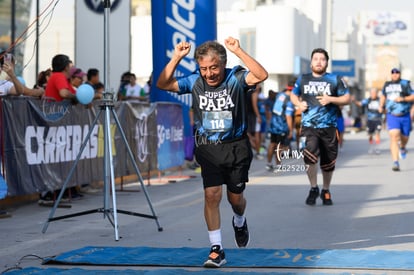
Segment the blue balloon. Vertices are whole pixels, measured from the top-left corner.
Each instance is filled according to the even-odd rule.
[[[79,86],[76,91],[76,97],[78,101],[82,104],[86,105],[92,102],[92,101],[94,97],[94,90],[92,86],[88,84],[83,84]]]

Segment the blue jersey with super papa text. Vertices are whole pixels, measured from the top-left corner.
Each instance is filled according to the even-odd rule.
[[[317,96],[326,94],[330,96],[339,97],[349,93],[349,91],[346,84],[341,77],[330,73],[326,73],[320,77],[314,77],[311,73],[302,75],[298,78],[292,91],[296,96],[300,97],[302,101],[306,101],[308,105],[308,109],[302,113],[302,127],[320,128],[337,127],[337,112],[339,107],[334,104],[330,104],[323,106],[318,101]]]
[[[382,115],[379,111],[380,103],[380,99],[378,98],[374,99],[370,98],[368,98],[361,101],[361,103],[362,107],[366,107],[367,113],[367,120],[376,121],[381,121],[382,119]]]
[[[246,84],[245,79],[248,71],[239,65],[231,69],[226,69],[226,74],[225,79],[218,87],[212,87],[206,84],[198,71],[188,76],[177,78],[180,91],[179,94],[191,93],[193,101],[194,124],[196,129],[196,139],[202,142],[213,143],[226,142],[238,139],[246,135],[247,125],[246,102],[246,95],[248,90],[255,88]]]
[[[388,113],[395,115],[404,115],[410,112],[411,104],[413,103],[407,102],[399,102],[393,101],[397,98],[407,96],[414,94],[414,92],[411,86],[410,81],[401,79],[398,81],[386,81],[382,90],[382,94],[386,97],[385,107]]]

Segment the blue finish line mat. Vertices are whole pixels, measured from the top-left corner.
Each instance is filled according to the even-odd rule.
[[[206,269],[198,271],[193,270],[173,269],[164,269],[142,270],[133,270],[129,269],[125,270],[92,270],[76,268],[67,269],[51,268],[43,269],[35,267],[30,267],[22,269],[9,271],[3,274],[12,275],[80,275],[78,274],[87,275],[161,275],[212,275],[212,269]],[[305,272],[254,272],[250,271],[246,272],[240,271],[224,271],[219,269],[215,269],[213,274],[232,275],[354,275],[348,272],[344,273],[326,273],[317,272],[313,273]],[[361,275],[371,275],[366,273]]]
[[[250,248],[246,249],[225,249],[227,264],[222,267],[241,268],[257,267],[270,268],[327,268],[350,269],[374,269],[397,270],[414,270],[414,251],[359,250],[291,249],[261,249]],[[44,260],[43,264],[95,265],[132,266],[158,266],[181,267],[201,267],[209,252],[209,248],[191,248],[187,247],[177,248],[131,247],[101,247],[90,246],[70,251]]]

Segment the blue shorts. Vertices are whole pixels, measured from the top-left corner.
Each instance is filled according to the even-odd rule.
[[[387,114],[387,120],[388,130],[398,129],[404,137],[405,136],[409,136],[409,134],[412,128],[411,127],[411,121],[410,114],[408,113],[401,116],[396,116],[391,114]]]

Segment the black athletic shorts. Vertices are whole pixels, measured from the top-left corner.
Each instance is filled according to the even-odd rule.
[[[284,146],[288,146],[290,145],[290,141],[288,137],[288,134],[275,134],[271,133],[270,141],[273,143],[279,144]]]
[[[306,137],[306,140],[304,152],[304,162],[307,164],[316,164],[320,157],[320,166],[323,171],[332,171],[335,169],[335,165],[338,152],[338,135],[336,127],[322,128],[315,128],[303,127],[301,132],[302,136]]]
[[[382,127],[382,122],[379,120],[368,120],[367,123],[367,130],[368,134],[372,135],[373,134],[376,132],[380,132]]]
[[[195,153],[196,159],[200,166],[202,175],[204,188],[226,184],[229,191],[233,193],[239,194],[243,192],[245,188],[245,183],[248,182],[248,173],[253,156],[250,143],[247,137],[235,141],[224,143],[200,145],[196,148]]]

